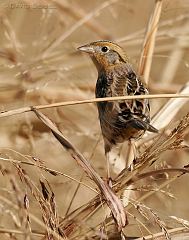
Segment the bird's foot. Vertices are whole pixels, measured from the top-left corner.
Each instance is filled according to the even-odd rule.
[[[111,177],[110,176],[107,180],[107,183],[111,189],[113,186],[113,181]]]
[[[134,170],[135,166],[136,162],[137,164],[138,159],[135,157],[132,162],[128,168],[128,170],[132,172]]]

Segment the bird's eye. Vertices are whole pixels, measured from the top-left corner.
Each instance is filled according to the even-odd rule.
[[[105,46],[104,45],[101,49],[101,51],[105,53],[106,52],[108,52],[109,48]]]

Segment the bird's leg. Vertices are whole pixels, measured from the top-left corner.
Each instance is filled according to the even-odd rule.
[[[136,160],[138,156],[137,149],[135,144],[135,140],[134,139],[130,139],[129,141],[130,149],[131,150],[129,155],[129,159],[127,164],[127,168],[128,166],[132,171],[134,166],[134,161]]]
[[[135,140],[133,139],[130,140],[131,144],[134,157],[135,160],[138,156],[137,147],[136,149]]]
[[[112,182],[110,170],[110,151],[109,151],[105,153],[106,159],[107,174],[107,181],[109,186],[112,187]]]

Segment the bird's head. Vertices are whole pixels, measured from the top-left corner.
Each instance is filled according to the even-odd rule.
[[[88,53],[92,59],[98,70],[99,71],[106,69],[111,66],[118,65],[116,64],[124,63],[128,61],[128,59],[125,53],[121,47],[115,43],[108,41],[97,41],[85,45],[78,48],[78,50]]]

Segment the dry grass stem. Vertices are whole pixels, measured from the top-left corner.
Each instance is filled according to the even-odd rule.
[[[176,115],[188,101],[187,99],[170,99],[157,113],[152,119],[151,124],[152,122],[152,125],[159,129],[159,128],[163,128],[167,126],[174,118]],[[188,94],[189,92],[189,83],[188,83],[182,87],[178,94]]]
[[[37,110],[50,108],[66,106],[82,104],[93,103],[105,101],[115,101],[122,100],[141,99],[145,99],[172,98],[189,98],[189,94],[154,94],[152,95],[148,94],[150,95],[131,96],[112,97],[102,98],[98,98],[86,100],[71,101],[61,102],[50,104],[42,105],[38,105],[30,107],[25,107],[13,110],[9,110],[1,112],[0,114],[0,118],[5,117],[11,116],[28,112],[32,111],[33,108],[37,109]]]
[[[43,58],[45,58],[58,46],[65,40],[80,27],[88,21],[94,16],[96,15],[105,8],[109,7],[112,4],[116,3],[119,0],[110,0],[103,2],[103,3],[91,12],[86,15],[78,21],[67,31],[63,34],[51,44],[43,54]]]
[[[161,231],[160,233],[157,233],[152,235],[144,236],[141,238],[136,238],[136,240],[141,240],[145,239],[148,240],[152,239],[156,239],[160,240],[161,239],[163,240],[164,238],[163,234],[164,235]],[[174,238],[174,235],[175,234],[180,233],[184,233],[180,236],[184,236],[182,237],[186,236],[185,235],[184,231],[185,233],[186,229],[187,228],[181,227],[180,228],[176,228],[174,229],[168,230],[168,233],[171,235],[173,235],[171,238],[173,240],[175,239],[176,240],[176,238]],[[179,239],[181,240],[181,238]],[[183,238],[183,240],[185,239]]]
[[[138,74],[143,76],[146,83],[148,83],[149,79],[149,76],[152,62],[152,58],[154,50],[156,34],[161,13],[162,9],[163,0],[156,0],[155,7],[154,5],[154,10],[151,16],[148,26],[145,38],[144,39],[143,47],[140,59],[138,71],[140,73]]]
[[[69,2],[63,1],[54,0],[53,3],[62,11],[67,14],[70,14],[74,19],[78,20],[85,19],[86,15],[86,12],[78,5],[73,3],[72,1],[71,5]],[[89,17],[88,21],[85,21],[84,23],[89,29],[98,34],[101,39],[110,39],[112,38],[106,29],[99,25],[97,21],[94,21],[96,20],[92,18],[90,19]],[[51,2],[50,0],[49,3]]]

